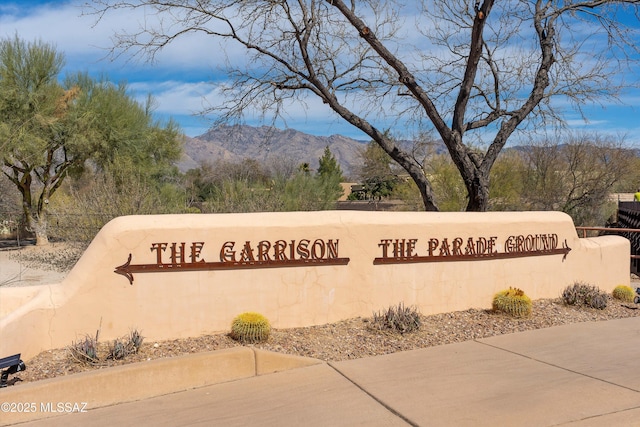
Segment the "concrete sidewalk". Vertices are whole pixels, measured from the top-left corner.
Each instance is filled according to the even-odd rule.
[[[63,426],[80,425],[103,426],[194,426],[247,426],[393,426],[397,425],[452,426],[640,426],[640,317],[612,321],[575,324],[357,360],[316,365],[204,387],[187,391],[21,424],[25,426]]]

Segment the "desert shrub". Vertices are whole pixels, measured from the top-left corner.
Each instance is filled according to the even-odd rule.
[[[107,359],[111,359],[118,360],[123,359],[128,356],[137,353],[143,342],[144,338],[137,329],[133,329],[127,337],[115,339],[110,345]]]
[[[141,346],[143,342],[144,338],[137,329],[133,329],[135,330],[132,330],[129,336],[129,342],[135,350],[135,352],[137,352]]]
[[[266,341],[270,335],[271,327],[268,319],[259,313],[251,312],[245,312],[234,318],[232,322],[230,337],[237,341],[245,343],[257,343]]]
[[[597,309],[602,309],[606,308],[608,300],[607,294],[599,289],[598,287],[580,282],[577,282],[564,289],[562,296],[563,301],[568,305],[585,306]]]
[[[201,204],[203,212],[256,212],[307,211],[333,209],[342,191],[338,181],[334,178],[317,177],[300,172],[290,177],[276,176],[267,185],[239,180],[225,180],[215,187],[208,196]],[[336,186],[341,190],[336,192]]]
[[[523,291],[517,288],[511,288],[499,292],[494,296],[492,304],[493,310],[505,313],[518,318],[528,317],[531,313],[532,309],[532,301]]]
[[[120,360],[130,355],[137,353],[141,346],[144,338],[137,329],[131,331],[129,335],[124,337],[115,339],[106,350],[106,344],[99,345],[98,339],[100,332],[99,328],[94,337],[86,335],[83,340],[73,343],[68,347],[71,358],[78,362],[97,365],[106,359]]]
[[[185,213],[185,195],[171,185],[151,182],[136,174],[118,174],[117,170],[112,173],[103,172],[85,176],[74,185],[63,188],[52,201],[49,207],[49,233],[51,237],[65,241],[89,243],[106,223],[119,216],[132,215],[175,213]]]
[[[107,354],[107,359],[111,359],[118,360],[123,359],[129,354],[126,343],[122,340],[118,338],[114,340],[110,346],[108,356]]]
[[[91,336],[86,335],[83,340],[77,342],[73,342],[69,349],[71,356],[76,360],[82,363],[87,363],[94,364],[99,362],[98,355],[98,344],[97,333],[95,338]]]
[[[401,334],[412,332],[418,330],[421,325],[420,313],[416,307],[407,307],[402,303],[397,304],[399,305],[390,307],[385,311],[373,312],[372,327],[377,330],[398,332]]]
[[[636,295],[634,289],[629,286],[623,285],[619,285],[614,288],[612,295],[615,298],[625,302],[634,302],[635,297]]]

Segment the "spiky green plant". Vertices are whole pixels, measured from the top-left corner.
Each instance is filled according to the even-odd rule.
[[[87,363],[94,364],[99,362],[98,357],[98,340],[90,336],[86,335],[83,341],[73,342],[69,349],[71,356],[76,360],[82,363]]]
[[[106,359],[120,360],[132,354],[136,354],[139,350],[144,338],[136,328],[130,332],[128,337],[115,339],[109,347],[109,352]]]
[[[401,333],[400,334],[408,333],[419,329],[421,325],[420,313],[416,307],[407,307],[402,303],[400,303],[396,306],[391,306],[386,311],[382,311],[377,313],[373,313],[372,327],[378,330],[388,330]]]
[[[128,345],[132,351],[132,353],[137,353],[140,348],[142,345],[144,338],[141,334],[137,329],[135,329],[130,332],[128,340]]]
[[[108,353],[107,358],[108,359],[118,360],[123,359],[129,354],[126,345],[123,341],[119,339],[115,339],[111,345]]]
[[[608,303],[608,296],[603,292],[599,292],[596,294],[592,294],[587,301],[587,305],[592,308],[602,310],[606,308]]]
[[[230,337],[240,342],[247,343],[257,343],[266,341],[270,335],[271,327],[268,319],[261,314],[253,312],[245,312],[234,318],[232,323]]]
[[[608,301],[608,297],[606,293],[602,291],[597,287],[580,282],[575,282],[574,284],[569,286],[563,290],[562,297],[563,301],[568,305],[585,306],[597,309],[602,309],[606,308]]]
[[[531,313],[532,309],[532,302],[530,298],[523,293],[525,292],[517,288],[511,288],[499,292],[494,296],[492,305],[494,311],[498,311],[506,313],[518,318],[528,317]]]
[[[629,286],[623,285],[619,285],[614,288],[612,295],[615,298],[625,302],[634,302],[636,294],[633,288]]]

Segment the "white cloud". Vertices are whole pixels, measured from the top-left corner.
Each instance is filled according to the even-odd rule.
[[[72,3],[52,4],[29,8],[20,8],[17,13],[11,13],[15,8],[0,9],[0,37],[12,37],[16,33],[23,39],[29,41],[39,39],[54,44],[60,50],[69,55],[74,54],[97,56],[95,46],[105,39],[103,34],[91,28],[91,20],[80,16],[81,10]]]
[[[596,127],[604,125],[606,125],[610,122],[606,120],[585,120],[587,121],[580,119],[570,119],[566,121],[567,126],[571,128],[578,127]]]
[[[214,95],[215,89],[212,85],[206,82],[197,82],[193,83],[171,80],[158,83],[140,82],[129,84],[128,88],[135,93],[136,98],[143,100],[146,98],[146,94],[151,93],[159,105],[155,111],[166,114],[171,113],[187,115],[196,114],[200,112],[205,108],[204,99],[210,98]]]
[[[144,15],[142,10],[131,11],[117,10],[107,14],[97,21],[97,16],[88,14],[88,9],[80,7],[79,2],[68,3],[44,5],[27,9],[11,7],[6,4],[0,11],[0,37],[11,37],[15,34],[26,41],[39,40],[52,44],[61,52],[65,54],[69,67],[113,69],[118,71],[124,66],[136,69],[151,68],[151,64],[144,64],[148,58],[140,56],[134,58],[128,53],[123,54],[121,58],[113,63],[106,59],[113,44],[114,32],[137,31],[141,23],[152,18]],[[212,69],[224,59],[216,43],[201,35],[192,34],[179,38],[160,53],[153,68],[160,69]]]
[[[169,44],[157,57],[155,63],[149,65],[142,56],[133,61],[128,53],[113,63],[104,59],[113,43],[112,39],[114,32],[137,31],[141,22],[152,23],[155,18],[152,14],[144,14],[143,10],[115,10],[105,15],[96,24],[96,16],[84,15],[80,6],[85,0],[66,2],[59,1],[37,6],[17,0],[11,3],[0,0],[0,37],[12,37],[16,33],[24,40],[40,39],[53,44],[67,57],[67,71],[87,71],[94,75],[104,74],[114,80],[128,80],[130,89],[143,101],[148,93],[152,93],[158,102],[156,112],[161,116],[174,115],[186,124],[182,128],[199,129],[202,122],[186,120],[222,98],[213,82],[224,83],[226,76],[218,74],[217,67],[223,67],[227,59],[233,64],[240,65],[248,60],[245,50],[232,47],[225,50],[214,37],[198,34],[188,34]],[[316,97],[307,97],[305,109],[298,104],[286,105],[286,125],[302,130],[308,129],[317,134],[348,133],[362,138],[362,133],[343,121]],[[398,54],[412,69],[419,70],[424,64],[419,56],[420,50],[410,52],[416,45],[432,54],[445,51],[441,47],[427,46],[425,39],[416,29],[416,25],[426,31],[427,22],[416,23],[411,12],[416,3],[405,2],[405,24],[402,30],[404,38],[394,45]],[[580,120],[574,122],[575,117],[568,116],[571,126],[580,126],[592,129],[625,129],[636,134],[633,116],[638,111],[607,103],[607,109],[589,108],[587,112],[591,121],[586,124]],[[392,127],[398,114],[382,99],[375,115],[375,124],[381,127]],[[623,93],[622,102],[628,106],[640,105],[640,92],[631,90]],[[247,111],[247,119],[254,120],[259,116],[258,111]],[[513,55],[515,50],[505,49],[501,54],[507,56]],[[575,31],[590,30],[584,25]],[[559,100],[559,107],[570,107]],[[352,108],[358,108],[358,99]]]

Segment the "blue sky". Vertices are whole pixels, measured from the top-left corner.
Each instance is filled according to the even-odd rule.
[[[16,34],[24,40],[31,41],[38,39],[52,44],[66,57],[66,72],[86,71],[95,76],[105,75],[112,81],[126,81],[133,95],[143,100],[149,92],[156,98],[156,115],[160,118],[174,117],[188,136],[196,136],[204,133],[211,124],[211,120],[197,116],[211,100],[215,100],[215,83],[223,80],[217,67],[222,58],[211,54],[212,41],[193,36],[176,42],[164,50],[153,64],[146,63],[138,59],[132,60],[129,56],[113,61],[107,59],[107,49],[112,45],[111,38],[116,30],[135,28],[136,18],[130,12],[109,14],[96,26],[94,17],[82,16],[81,1],[56,1],[0,0],[0,38],[12,37]],[[610,104],[585,108],[588,122],[583,121],[577,112],[567,111],[565,117],[571,129],[615,135],[624,135],[629,145],[640,146],[640,90],[629,90],[622,97],[623,105]],[[306,111],[299,107],[288,110],[287,126],[307,133],[326,136],[339,134],[367,141],[367,136],[338,118],[317,100],[311,100]],[[637,82],[640,76],[630,76]],[[248,121],[253,126],[261,123]],[[280,122],[278,126],[284,128],[284,124]]]

